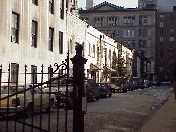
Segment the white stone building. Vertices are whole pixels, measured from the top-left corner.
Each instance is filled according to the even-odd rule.
[[[33,0],[29,1],[25,0],[0,0],[0,54],[1,58],[0,61],[2,72],[2,82],[8,82],[8,68],[10,68],[10,81],[18,81],[18,84],[24,85],[24,80],[25,64],[27,67],[27,73],[41,73],[41,65],[43,64],[44,67],[43,72],[48,74],[50,65],[55,70],[54,64],[57,63],[59,66],[66,58],[69,49],[71,59],[75,54],[75,47],[77,43],[82,44],[84,48],[83,55],[88,60],[85,66],[85,76],[93,78],[98,82],[103,81],[108,81],[110,77],[110,73],[114,70],[111,68],[112,58],[112,52],[115,50],[116,53],[118,53],[117,42],[92,27],[74,15],[69,12],[74,11],[68,6],[72,4],[65,0]],[[41,83],[41,74],[37,74],[34,81],[31,74],[27,74],[27,84],[32,83]],[[49,76],[46,74],[43,79],[44,82],[48,80]],[[70,60],[70,74],[72,74],[72,64]],[[7,83],[3,83],[0,85],[7,85]],[[108,70],[107,74],[104,72]],[[97,71],[93,72],[90,71]]]

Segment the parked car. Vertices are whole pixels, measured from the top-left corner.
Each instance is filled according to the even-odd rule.
[[[105,97],[106,99],[107,96],[111,97],[112,96],[111,85],[110,87],[109,83],[97,83],[97,85],[99,89],[99,93],[100,97]]]
[[[52,85],[51,90],[51,92],[49,92],[49,87],[44,88],[43,90],[44,92],[49,94],[50,93],[54,94],[56,95],[56,99],[55,104],[56,106],[60,105],[64,105],[68,102],[69,105],[70,103],[70,106],[73,102],[72,98],[73,92],[73,79],[74,78],[70,77],[68,79],[68,100],[67,99],[66,80],[67,80],[66,78],[62,78],[62,80],[60,80],[59,88],[58,86],[56,87],[57,86],[53,87]],[[58,91],[59,89],[59,93]]]
[[[172,83],[169,81],[164,81],[160,83],[163,85],[170,85]]]
[[[160,86],[161,84],[162,83],[158,80],[154,80],[156,81],[151,81],[153,87],[154,86]]]
[[[47,112],[52,112],[53,110],[53,105],[55,100],[55,96],[54,94],[50,94],[50,98],[49,99],[49,94],[44,93],[39,87],[35,87],[34,89],[27,90],[25,96],[25,108],[24,105],[24,92],[19,94],[17,94],[17,98],[15,95],[11,97],[9,97],[9,104],[7,104],[7,99],[1,100],[0,103],[0,113],[2,114],[6,114],[8,109],[9,114],[10,113],[14,113],[17,111],[18,113],[23,112],[25,112],[25,114],[27,117],[31,117],[33,113],[33,111],[39,111],[41,106],[41,94],[42,96],[42,109],[46,109]],[[14,87],[9,87],[9,95],[25,90],[24,85],[23,87],[21,86],[17,88],[18,91],[16,91],[16,89],[15,85]],[[7,87],[5,88],[1,88],[1,98],[8,96],[8,89]],[[32,88],[34,86],[32,85],[27,85],[26,89]],[[34,97],[33,99],[33,95],[34,93]],[[10,106],[9,107],[9,108],[6,107]]]
[[[99,88],[98,87],[93,79],[85,78],[84,81],[84,85],[86,86],[84,86],[86,90],[86,94],[87,100],[92,100],[90,101],[94,102],[94,99],[99,100],[100,96],[99,95]]]
[[[111,80],[110,86],[112,87],[112,91],[115,92],[123,92],[121,93],[127,92],[127,91],[126,87],[127,88],[126,84],[127,86],[126,82],[127,78],[121,77],[115,77],[112,79]]]
[[[142,88],[143,90],[144,86],[143,83],[142,78],[138,77],[133,77],[132,80],[133,81],[136,83],[136,87],[137,89]]]
[[[126,86],[125,84],[126,88],[124,88],[128,90],[126,91],[132,91],[136,89],[136,84],[134,80],[133,82],[131,78],[128,78],[126,81]]]
[[[152,86],[152,83],[148,80],[144,80],[144,88],[147,88]]]

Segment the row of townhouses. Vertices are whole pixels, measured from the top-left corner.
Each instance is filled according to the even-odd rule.
[[[35,74],[35,78],[33,74],[28,74],[25,78],[25,66],[27,73],[41,73],[42,67],[43,64],[43,72],[45,73],[49,73],[52,67],[54,71],[56,62],[59,66],[67,58],[69,52],[69,58],[73,58],[76,54],[75,47],[78,43],[83,45],[83,55],[87,60],[85,67],[85,76],[92,78],[97,82],[109,82],[111,77],[111,73],[116,71],[113,65],[113,58],[117,58],[120,53],[120,58],[124,60],[123,67],[128,67],[128,73],[126,73],[127,77],[132,75],[132,59],[133,55],[132,50],[129,49],[88,24],[84,21],[80,20],[77,16],[77,10],[75,10],[78,1],[70,0],[0,0],[0,61],[2,70],[1,77],[2,85],[7,85],[8,80],[12,82],[24,85],[25,79],[26,77],[28,83],[40,83],[42,79],[44,83],[48,80],[49,76],[48,74],[44,74],[44,78],[39,74]],[[73,73],[72,68],[73,68],[71,60],[69,65],[69,71],[71,77]],[[120,50],[118,49],[120,46]]]
[[[94,6],[94,0],[86,0],[90,7],[85,10],[81,9],[79,10],[80,18],[103,33],[112,38],[116,41],[127,47],[129,49],[135,49],[135,55],[133,58],[133,76],[142,76],[144,79],[155,80],[157,79],[161,81],[164,80],[173,80],[174,76],[176,76],[176,59],[175,55],[176,47],[176,1],[172,0],[164,1],[166,0],[138,0],[138,8],[127,8],[115,5],[113,3],[105,2],[99,4]]]

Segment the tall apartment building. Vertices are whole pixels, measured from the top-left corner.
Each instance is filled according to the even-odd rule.
[[[80,17],[80,19],[85,20],[89,24],[108,36],[127,47],[127,48],[134,49],[139,52],[139,54],[143,53],[144,57],[148,60],[149,64],[146,64],[147,66],[144,70],[147,79],[150,75],[151,80],[153,80],[153,76],[155,72],[155,19],[155,10],[145,10],[136,8],[126,9],[123,8],[107,2],[104,2],[92,8],[87,10],[81,10],[79,11]],[[134,77],[139,75],[136,75],[140,72],[140,68],[135,68],[133,72]]]
[[[138,0],[138,7],[141,8],[156,8],[158,12],[171,12],[176,11],[176,1],[174,0]]]
[[[157,4],[158,0],[138,0],[138,7],[140,8],[144,8],[148,6],[153,5],[157,6]]]
[[[156,27],[155,25],[156,33],[155,43],[156,55],[156,67],[155,67],[157,75],[160,80],[168,80],[172,81],[175,78],[176,74],[176,12],[157,12],[156,15]]]

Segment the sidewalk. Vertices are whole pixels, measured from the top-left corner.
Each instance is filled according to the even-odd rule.
[[[138,131],[141,132],[176,132],[176,102],[174,98],[174,94],[172,93],[167,102],[162,106],[161,107],[151,118],[141,129],[141,130]]]

